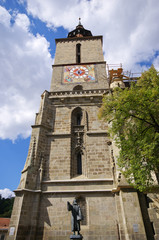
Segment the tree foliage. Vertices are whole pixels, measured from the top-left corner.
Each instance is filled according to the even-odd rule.
[[[5,199],[6,198],[2,198],[0,194],[0,217],[3,218],[10,218],[11,216],[11,214],[13,206],[14,201],[14,197]]]
[[[159,75],[153,65],[148,71],[143,72],[137,83],[131,84],[131,87],[123,90],[119,88],[115,88],[111,94],[106,95],[103,99],[103,104],[100,110],[99,117],[103,118],[111,124],[111,132],[120,150],[120,154],[118,160],[118,164],[122,172],[130,184],[141,191],[143,191],[154,184],[152,173],[159,173]]]

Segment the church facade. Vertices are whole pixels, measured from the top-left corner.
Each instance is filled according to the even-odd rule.
[[[106,72],[106,63],[104,60],[102,46],[102,36],[92,36],[92,33],[84,28],[80,22],[76,29],[69,33],[67,38],[56,39],[56,51],[50,91],[45,91],[41,96],[41,102],[39,111],[36,115],[35,123],[32,127],[32,132],[27,159],[22,174],[20,183],[18,189],[15,191],[16,195],[7,240],[58,240],[69,239],[71,232],[71,217],[67,209],[67,202],[72,202],[75,198],[79,205],[84,217],[81,223],[81,232],[84,240],[142,240],[159,239],[157,225],[158,221],[155,211],[151,211],[151,217],[148,212],[145,197],[137,192],[128,185],[118,170],[116,164],[116,158],[118,151],[114,143],[110,138],[108,132],[108,124],[98,119],[98,111],[101,106],[103,94],[108,94],[110,89]]]

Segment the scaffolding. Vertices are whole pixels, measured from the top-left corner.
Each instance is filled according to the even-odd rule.
[[[126,85],[124,86],[129,87],[131,84],[131,82],[137,82],[137,81],[141,75],[141,73],[133,73],[130,71],[123,71],[122,65],[121,63],[119,64],[107,64],[106,67],[107,74],[109,82],[109,84],[110,84],[115,81],[121,81]]]

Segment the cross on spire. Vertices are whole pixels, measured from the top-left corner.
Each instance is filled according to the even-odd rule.
[[[81,18],[79,16],[79,25],[81,25]]]

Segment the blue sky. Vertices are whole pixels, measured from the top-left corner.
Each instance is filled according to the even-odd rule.
[[[47,0],[43,1],[35,0],[0,0],[0,82],[1,86],[0,91],[0,150],[1,154],[0,159],[0,193],[6,188],[13,190],[17,188],[19,183],[21,174],[27,155],[31,131],[31,125],[34,124],[35,113],[39,111],[40,97],[45,89],[49,91],[50,87],[52,68],[55,52],[55,38],[60,38],[67,37],[68,32],[74,29],[78,23],[78,18],[80,17],[85,28],[91,30],[93,35],[103,35],[103,45],[104,57],[108,64],[118,64],[122,63],[125,71],[137,72],[141,72],[153,64],[159,70],[159,33],[158,28],[159,16],[158,12],[159,6],[159,0],[135,0],[131,1],[123,0],[57,0]]]

